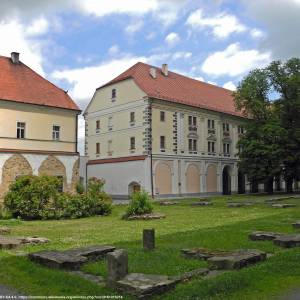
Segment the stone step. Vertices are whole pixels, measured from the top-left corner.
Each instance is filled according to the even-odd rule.
[[[159,275],[153,275],[136,273],[132,273],[127,275],[122,279],[116,282],[115,283],[115,287],[118,291],[129,294],[138,298],[138,299],[142,299],[149,298],[155,295],[162,294],[174,288],[179,281],[180,280],[173,279],[167,276]]]
[[[213,205],[213,203],[208,201],[201,201],[197,202],[191,203],[191,206],[209,206]]]
[[[55,268],[71,270],[79,270],[82,264],[92,261],[98,260],[103,258],[106,254],[115,250],[116,248],[112,246],[99,245],[92,246],[72,249],[64,251],[42,251],[34,253],[29,254],[29,258],[33,261],[47,266],[51,268]]]
[[[288,208],[295,207],[298,205],[294,204],[287,203],[283,203],[281,204],[271,204],[271,207],[276,208]]]
[[[266,253],[262,251],[256,250],[238,250],[236,251],[230,253],[230,254],[223,256],[215,256],[207,259],[209,268],[215,270],[227,270],[240,269],[247,266],[266,260]]]
[[[71,270],[79,270],[82,265],[88,261],[86,257],[67,254],[64,253],[59,251],[42,251],[38,252],[29,254],[29,257],[32,261],[46,266],[52,268]]]
[[[257,232],[251,232],[253,233],[249,234],[249,239],[254,241],[258,241],[273,240],[282,235],[282,234],[279,233],[269,232],[255,231]]]
[[[287,248],[300,247],[300,234],[285,234],[287,235],[282,235],[274,239],[274,244],[279,246],[282,247]]]

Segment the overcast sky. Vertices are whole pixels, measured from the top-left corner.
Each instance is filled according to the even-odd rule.
[[[138,61],[142,61],[159,66],[163,63],[168,63],[171,70],[208,82],[233,89],[250,69],[263,66],[275,59],[283,60],[295,56],[300,57],[300,0],[152,0],[53,0],[49,1],[31,0],[0,1],[0,55],[9,56],[12,51],[20,52],[22,61],[54,83],[67,90],[83,110],[91,99],[95,88],[111,79]],[[81,118],[79,129],[80,144],[82,149],[84,133],[84,124]]]

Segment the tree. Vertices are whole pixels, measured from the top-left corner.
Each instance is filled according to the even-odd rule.
[[[268,75],[272,84],[274,91],[279,95],[279,99],[274,103],[281,122],[281,126],[285,129],[285,134],[281,142],[283,152],[282,157],[282,163],[284,167],[283,174],[285,178],[288,192],[292,192],[294,180],[299,180],[300,170],[300,59],[296,58],[292,58],[285,63],[278,61],[271,63],[267,70]]]
[[[241,110],[245,115],[251,119],[246,126],[246,132],[241,138],[238,144],[239,147],[240,167],[248,176],[251,180],[267,183],[269,193],[273,192],[273,178],[283,172],[285,178],[287,183],[287,190],[291,192],[293,180],[299,177],[300,172],[300,59],[294,58],[284,63],[277,61],[270,64],[267,68],[254,70],[245,77],[239,85],[234,95],[237,108]]]

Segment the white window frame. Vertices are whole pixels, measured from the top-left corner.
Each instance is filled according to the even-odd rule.
[[[52,127],[52,140],[55,141],[60,141],[61,126],[56,124],[53,124]],[[54,128],[54,127],[58,127],[59,129],[57,132]],[[58,132],[58,137],[57,135]]]
[[[26,122],[22,121],[17,121],[16,124],[16,130],[17,128],[16,133],[17,139],[26,139]],[[23,131],[23,137],[18,137],[18,132],[20,131],[18,130]],[[23,128],[18,126],[20,125],[18,124],[24,124],[24,127]]]

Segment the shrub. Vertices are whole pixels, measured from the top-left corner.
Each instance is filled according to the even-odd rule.
[[[95,215],[107,215],[111,213],[112,207],[112,201],[109,195],[103,191],[104,181],[99,179],[93,178],[89,180],[88,191],[86,194],[80,193],[73,195],[69,193],[62,193],[58,192],[61,183],[58,178],[49,176],[21,176],[10,187],[10,191],[6,194],[4,202],[5,208],[9,210],[14,217],[20,217],[27,220],[44,219],[77,218],[85,217]]]
[[[58,192],[60,182],[58,178],[49,176],[21,176],[10,186],[10,190],[6,195],[4,201],[5,207],[11,212],[14,217],[20,217],[24,219],[46,219],[57,218],[56,214],[60,212],[60,203],[58,200],[59,193]]]
[[[7,210],[4,206],[0,205],[0,219],[4,220],[11,219],[12,217],[12,216],[11,212]]]
[[[76,192],[79,194],[84,194],[85,190],[84,185],[80,182],[79,181],[76,185]]]
[[[90,207],[90,214],[93,215],[107,215],[111,213],[112,209],[112,200],[110,196],[103,191],[103,189],[105,182],[103,179],[98,179],[94,177],[93,177],[88,180],[87,199],[89,203]]]
[[[153,211],[153,206],[151,202],[151,198],[147,192],[143,190],[143,191],[133,193],[131,197],[131,200],[124,216],[124,218],[128,218],[129,216],[136,215],[140,215],[150,213]]]

